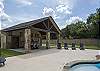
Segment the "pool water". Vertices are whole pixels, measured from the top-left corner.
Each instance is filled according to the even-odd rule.
[[[81,64],[73,66],[69,71],[100,71],[100,63],[96,64]]]

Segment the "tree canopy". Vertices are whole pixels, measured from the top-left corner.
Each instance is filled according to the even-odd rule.
[[[100,8],[98,8],[97,10],[96,8],[96,13],[90,14],[87,19],[86,22],[82,21],[74,22],[76,23],[71,23],[71,24],[66,26],[66,27],[61,30],[64,37],[71,38],[99,38],[99,32],[100,18]]]

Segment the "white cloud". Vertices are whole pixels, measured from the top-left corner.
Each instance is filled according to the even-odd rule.
[[[69,15],[73,12],[71,11],[73,7],[73,0],[55,0],[56,3],[55,4],[57,5],[51,6],[48,8],[48,4],[45,8],[44,6],[43,13],[43,15],[48,16],[50,15],[53,16],[54,19],[59,19],[63,17],[65,17],[65,15]],[[52,4],[51,3],[51,5],[52,5]]]
[[[62,13],[68,15],[66,14],[71,14],[72,13],[71,9],[72,10],[74,3],[74,1],[72,0],[57,0],[58,4],[57,8],[56,6],[57,12]]]
[[[59,12],[60,13],[71,14],[71,10],[70,7],[69,7],[66,5],[60,5],[56,7],[58,13]]]
[[[77,16],[73,16],[75,17],[70,17],[70,19],[68,20],[66,20],[67,25],[73,23],[80,21],[83,21],[82,18],[81,18]]]
[[[3,13],[4,5],[3,6],[3,1],[0,1],[0,17]]]
[[[3,9],[4,9],[3,0],[0,0],[0,31],[1,29],[1,17]]]
[[[1,16],[1,22],[7,21],[12,22],[11,17],[5,13],[4,12]]]
[[[51,8],[44,7],[43,11],[43,15],[47,16],[50,15],[54,15],[55,13],[55,11]]]
[[[2,22],[12,22],[11,17],[4,12],[4,6],[3,1],[5,0],[1,0],[0,3],[0,29],[5,26],[7,25]]]
[[[0,22],[0,31],[1,29],[1,20]]]
[[[65,28],[68,25],[72,23],[75,23],[79,21],[84,21],[85,22],[83,19],[77,16],[70,17],[68,20],[66,20],[66,23],[60,24],[59,27],[61,29]],[[67,23],[67,24],[66,24]]]
[[[32,4],[31,0],[16,0],[17,3],[21,5],[19,6],[23,6],[32,5]]]
[[[54,10],[51,8],[44,7],[43,10],[43,12],[42,12],[44,16],[51,16],[55,19],[60,18],[58,17],[57,16]]]
[[[5,0],[0,0],[0,2],[3,2]]]
[[[61,29],[62,29],[66,27],[66,24],[63,24],[58,27]]]
[[[10,20],[11,17],[4,12],[4,6],[3,1],[4,0],[0,1],[0,19],[1,23],[3,21],[10,21],[11,23],[11,18]]]
[[[57,1],[59,5],[66,5],[71,8],[73,8],[73,7],[75,0],[55,0]]]

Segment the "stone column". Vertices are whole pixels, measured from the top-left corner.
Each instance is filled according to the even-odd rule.
[[[57,48],[60,49],[61,49],[61,41],[60,34],[57,34]]]
[[[6,48],[6,34],[2,33],[1,34],[1,48]]]
[[[57,34],[57,43],[60,43],[60,34]]]
[[[31,52],[31,29],[25,29],[25,51],[26,53]]]
[[[50,32],[47,32],[46,35],[46,47],[47,49],[50,48]]]
[[[40,39],[40,47],[42,47],[42,36]]]

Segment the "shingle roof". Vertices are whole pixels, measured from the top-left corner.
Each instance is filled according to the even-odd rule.
[[[61,30],[59,28],[51,16],[48,17],[40,18],[41,19],[34,20],[27,22],[21,23],[17,25],[15,25],[11,27],[9,27],[5,29],[3,29],[4,32],[11,31],[19,29],[26,28],[30,26],[34,25],[46,20],[51,19],[53,22],[55,28],[59,31]]]
[[[3,29],[3,31],[7,32],[5,31],[10,31],[19,29],[28,27],[38,23],[48,19],[48,17],[44,17],[46,18],[42,18],[40,19],[34,20],[27,22],[21,23],[17,25],[11,26],[13,27],[7,27],[9,28]]]

